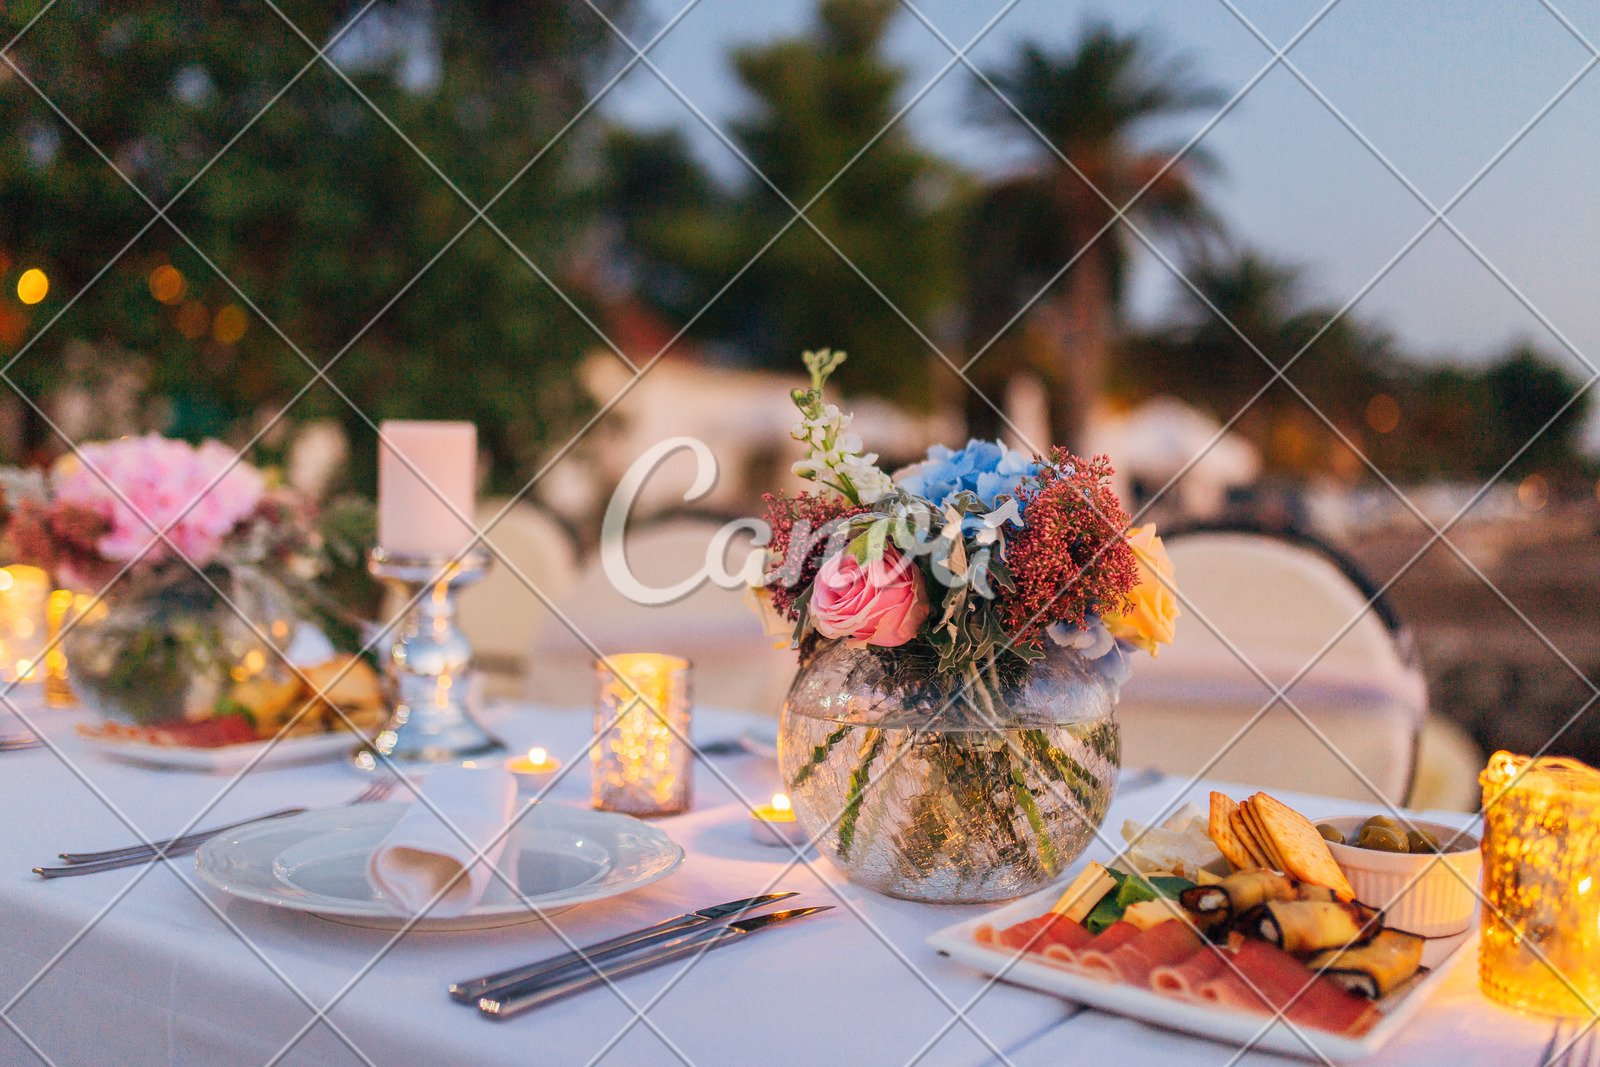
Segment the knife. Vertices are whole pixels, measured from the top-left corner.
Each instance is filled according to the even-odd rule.
[[[553,1001],[701,951],[708,951],[770,926],[829,910],[833,906],[814,906],[774,912],[710,928],[690,929],[665,942],[628,951],[627,958],[603,973],[588,972],[548,981],[534,980],[477,1001],[480,1012],[493,1019],[504,1020]]]
[[[471,1005],[484,996],[491,996],[506,988],[518,985],[574,967],[588,968],[584,963],[597,964],[620,954],[621,950],[644,947],[661,942],[685,931],[774,902],[796,896],[797,892],[785,891],[727,902],[671,918],[643,929],[633,931],[546,959],[481,977],[454,983],[449,987],[449,995],[458,1002]]]

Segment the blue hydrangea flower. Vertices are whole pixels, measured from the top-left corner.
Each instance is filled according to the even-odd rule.
[[[1038,472],[1039,465],[1021,452],[1009,449],[997,442],[973,439],[961,450],[952,450],[942,445],[934,445],[929,450],[927,459],[911,467],[898,481],[903,489],[942,507],[960,492],[971,491],[991,510],[1002,495],[1014,498],[1022,481]]]

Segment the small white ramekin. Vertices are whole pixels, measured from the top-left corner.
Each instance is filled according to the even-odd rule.
[[[1360,902],[1385,911],[1385,926],[1431,938],[1459,934],[1471,927],[1479,900],[1475,891],[1480,885],[1482,861],[1478,837],[1437,823],[1411,819],[1415,828],[1429,832],[1444,846],[1455,838],[1455,850],[1439,854],[1391,853],[1329,842],[1330,850],[1344,872]],[[1361,816],[1318,820],[1336,827],[1347,839],[1367,820]]]

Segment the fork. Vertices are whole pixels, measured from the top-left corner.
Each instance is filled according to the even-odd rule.
[[[1563,1021],[1557,1023],[1548,1042],[1542,1051],[1536,1067],[1553,1067],[1558,1063],[1566,1067],[1600,1067],[1600,1024],[1590,1027],[1574,1042],[1573,1035],[1581,1024],[1574,1022]]]
[[[37,736],[29,732],[19,732],[15,733],[0,734],[0,752],[21,750],[38,747],[41,743]]]
[[[291,808],[220,827],[192,833],[168,840],[93,853],[61,853],[65,866],[33,867],[34,873],[46,879],[97,873],[141,864],[162,856],[168,858],[193,853],[208,840],[234,829],[262,821],[302,814],[306,808]],[[391,796],[397,785],[394,778],[382,778],[372,782],[359,794],[347,802],[346,806],[383,802]]]

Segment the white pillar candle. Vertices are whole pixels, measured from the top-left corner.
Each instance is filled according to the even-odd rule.
[[[384,421],[380,427],[377,544],[391,556],[451,557],[465,549],[474,534],[457,515],[473,518],[476,474],[476,429],[472,423],[444,421]]]

